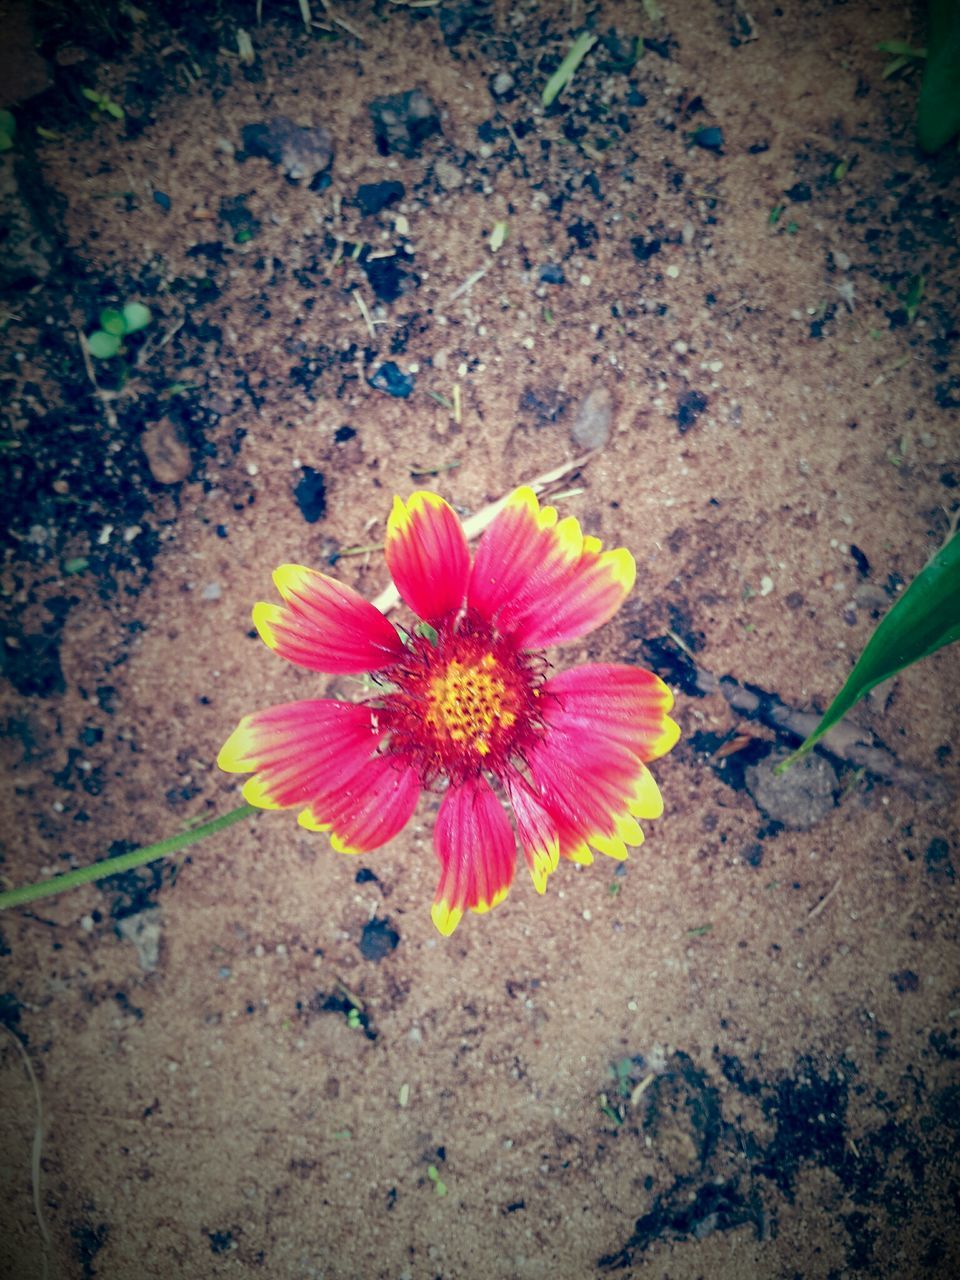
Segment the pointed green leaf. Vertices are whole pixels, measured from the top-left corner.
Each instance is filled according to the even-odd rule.
[[[12,148],[14,139],[16,132],[16,123],[13,114],[8,110],[4,109],[0,109],[0,151],[5,151]]]
[[[123,107],[109,99],[105,98],[101,104],[104,110],[115,119],[123,119],[125,115]]]
[[[94,104],[101,105],[104,97],[99,92],[86,86],[81,86],[81,95]]]
[[[945,145],[960,129],[960,5],[954,0],[930,0],[928,7],[928,55],[918,101],[917,129],[920,146],[927,152],[935,152]]]
[[[108,335],[123,336],[127,331],[127,326],[122,313],[113,308],[104,308],[100,313],[99,320],[100,326]]]
[[[88,336],[87,343],[90,354],[98,359],[109,359],[117,354],[121,346],[120,337],[102,330],[97,330]]]
[[[955,532],[941,550],[930,560],[879,623],[843,687],[830,705],[813,733],[777,770],[784,768],[809,751],[821,737],[843,717],[857,701],[879,683],[944,646],[960,639],[960,532]]]
[[[126,332],[132,333],[144,328],[151,322],[152,315],[148,307],[138,302],[129,302],[123,308],[122,316],[126,326]]]

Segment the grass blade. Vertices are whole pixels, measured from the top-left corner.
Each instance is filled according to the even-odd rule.
[[[870,689],[901,670],[960,638],[960,531],[955,533],[928,563],[879,623],[844,685],[824,714],[813,733],[778,768],[778,772],[806,754]]]
[[[598,36],[589,32],[582,32],[578,37],[564,59],[548,81],[542,93],[542,103],[548,108],[572,78],[583,59],[596,43]]]

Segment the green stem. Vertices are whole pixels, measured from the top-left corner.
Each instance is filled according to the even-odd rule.
[[[225,829],[259,811],[251,806],[245,804],[201,825],[150,845],[38,882],[0,893],[0,910],[17,906],[43,898],[135,868],[176,852],[207,837]]]

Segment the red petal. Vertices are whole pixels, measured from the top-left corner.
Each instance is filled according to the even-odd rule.
[[[220,751],[217,764],[227,772],[252,772],[242,791],[248,803],[263,808],[278,809],[305,806],[299,821],[309,828],[330,831],[332,844],[340,851],[365,852],[390,840],[410,818],[421,788],[415,771],[393,758],[375,754],[381,733],[375,728],[369,708],[333,700],[312,700],[274,706],[245,717]]]
[[[672,691],[655,674],[641,668],[615,664],[589,664],[569,669],[548,680],[542,690],[543,716],[551,730],[564,736],[573,744],[585,734],[593,734],[626,747],[644,761],[651,761],[667,753],[676,743],[680,730],[668,714],[674,702]]]
[[[389,841],[404,827],[414,811],[422,788],[417,771],[389,756],[376,756],[347,780],[331,786],[299,815],[298,821],[307,829],[329,831],[334,850],[345,853],[365,853]]]
[[[537,800],[532,789],[521,775],[514,773],[505,777],[505,783],[515,815],[520,843],[523,850],[534,885],[538,893],[545,893],[547,878],[557,867],[559,855],[559,838],[556,822]]]
[[[644,838],[635,818],[659,817],[663,807],[659,791],[644,763],[629,749],[616,742],[583,734],[575,741],[549,729],[546,737],[530,755],[530,770],[540,792],[539,800],[557,825],[560,855],[585,864],[593,860],[592,848],[618,859],[626,858],[628,845],[639,845]]]
[[[498,904],[506,895],[514,875],[516,850],[514,834],[504,809],[487,782],[479,776],[448,790],[441,804],[434,831],[434,845],[442,870],[431,915],[438,930],[446,936],[453,932],[466,909],[483,912]]]
[[[469,548],[460,521],[450,506],[436,494],[420,491],[413,493],[406,504],[397,497],[388,521],[385,548],[386,562],[402,599],[422,619],[433,622],[459,609],[463,605],[469,570]]]
[[[579,524],[572,516],[558,522],[556,511],[549,506],[541,510],[534,492],[522,487],[513,493],[484,535],[478,547],[468,591],[468,605],[523,648],[539,648],[582,637],[604,623],[615,613],[633,586],[636,571],[633,557],[623,548],[603,552],[599,539],[583,536]]]
[[[273,574],[274,581],[285,602],[283,606],[259,602],[253,609],[253,620],[264,642],[284,658],[307,669],[329,673],[357,673],[385,669],[404,654],[404,646],[395,628],[376,608],[350,587],[309,568],[289,564],[279,567]]]
[[[228,772],[254,774],[243,787],[246,801],[261,808],[281,809],[306,804],[326,786],[331,773],[341,776],[357,770],[375,753],[379,738],[368,707],[328,699],[299,701],[270,707],[244,717],[221,750],[217,761],[220,768]]]

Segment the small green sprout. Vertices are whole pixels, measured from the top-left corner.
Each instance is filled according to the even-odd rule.
[[[775,226],[779,221],[785,209],[784,205],[780,204],[772,207],[768,216],[768,225]]]
[[[122,340],[125,336],[138,331],[150,324],[152,317],[149,308],[139,302],[127,302],[120,311],[112,307],[101,310],[99,318],[100,328],[87,335],[87,345],[91,355],[98,359],[109,359],[117,355],[122,349]]]
[[[542,93],[542,102],[545,107],[549,107],[571,80],[580,64],[599,39],[594,33],[582,32],[573,45],[557,69],[549,79]]]
[[[631,1096],[632,1086],[631,1079],[634,1068],[633,1058],[628,1057],[619,1060],[610,1066],[610,1073],[617,1083],[619,1095],[625,1098]]]
[[[911,277],[906,297],[903,301],[909,323],[914,323],[925,290],[925,278],[922,274]]]
[[[95,111],[91,113],[93,120],[99,118],[97,113],[108,115],[115,119],[120,120],[125,117],[124,109],[106,95],[85,86],[80,89],[83,97],[93,104]]]
[[[346,1017],[347,1025],[352,1029],[362,1029],[362,1024],[360,1011],[355,1007],[351,1007],[347,1013]]]
[[[612,1106],[605,1093],[601,1093],[598,1098],[598,1105],[601,1112],[611,1121],[618,1126],[622,1125],[624,1121],[624,1117],[619,1108]]]
[[[879,41],[874,47],[876,51],[892,55],[892,61],[887,63],[884,67],[881,74],[883,79],[887,79],[900,73],[912,71],[917,65],[925,61],[927,57],[927,50],[923,48],[917,48],[902,40]]]
[[[839,183],[844,179],[849,171],[850,163],[847,159],[843,159],[836,164],[831,171],[830,180],[834,183]]]
[[[12,149],[16,132],[16,123],[13,115],[9,110],[4,109],[0,111],[0,153]]]
[[[447,1186],[442,1180],[436,1166],[431,1164],[427,1169],[427,1176],[434,1184],[435,1192],[438,1197],[443,1197],[447,1195]]]

